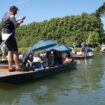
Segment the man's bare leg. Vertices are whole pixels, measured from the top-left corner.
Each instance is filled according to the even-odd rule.
[[[8,51],[8,55],[7,59],[8,57],[8,61],[9,69],[13,68],[12,67],[13,57],[13,55],[12,51]]]
[[[16,66],[16,69],[20,69],[19,61],[18,52],[14,52],[13,54],[13,58]]]

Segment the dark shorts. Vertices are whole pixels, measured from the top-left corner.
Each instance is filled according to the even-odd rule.
[[[7,43],[5,43],[8,50],[9,51],[14,51],[12,52],[18,51],[17,44],[16,40],[14,36],[12,36],[5,42]]]

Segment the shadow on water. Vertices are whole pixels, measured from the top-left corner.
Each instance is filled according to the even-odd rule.
[[[78,61],[77,68],[71,71],[68,71],[64,73],[61,73],[58,75],[51,76],[50,78],[45,78],[38,81],[32,82],[31,83],[14,85],[12,84],[5,84],[1,83],[0,86],[0,93],[3,93],[1,94],[0,95],[0,105],[50,105],[61,105],[61,103],[67,105],[71,103],[71,105],[99,105],[94,102],[96,102],[94,96],[95,98],[94,94],[96,95],[98,94],[98,90],[102,89],[104,85],[102,84],[102,80],[104,73],[105,67],[104,65],[105,61],[103,57],[101,55],[97,54],[95,55],[97,56],[92,59],[88,59],[85,63],[85,60]],[[87,98],[90,103],[88,102],[87,104],[86,102]],[[90,96],[91,98],[91,99],[89,98]],[[93,97],[93,101],[92,99]],[[78,103],[79,102],[81,103]],[[96,104],[93,104],[94,103]]]

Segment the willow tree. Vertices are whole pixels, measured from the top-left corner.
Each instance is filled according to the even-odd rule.
[[[98,19],[100,20],[102,19],[100,18],[105,16],[105,1],[102,6],[99,7],[96,11],[96,13],[95,13]],[[103,29],[102,34],[103,34],[100,39],[100,43],[105,43],[105,33]],[[102,24],[101,23],[101,25],[102,25]]]
[[[105,15],[105,1],[102,6],[99,7],[96,11],[96,16],[100,18],[100,17]]]

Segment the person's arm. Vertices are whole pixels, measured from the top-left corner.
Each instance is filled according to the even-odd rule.
[[[23,20],[27,17],[23,16],[25,17],[22,17],[16,20],[18,22],[16,23],[23,22]]]
[[[26,17],[21,17],[22,18],[19,18],[15,21],[19,22],[17,21],[21,21]]]
[[[16,28],[18,24],[17,23],[16,19],[14,15],[12,15],[11,14],[10,19],[14,24],[14,25]]]
[[[10,19],[14,24],[15,28],[19,26],[23,21],[22,19],[18,21],[16,19],[14,15],[11,15]]]

